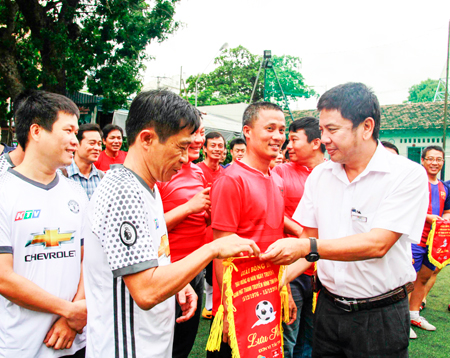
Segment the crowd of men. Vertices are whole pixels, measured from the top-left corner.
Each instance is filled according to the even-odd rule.
[[[392,145],[379,143],[380,109],[376,95],[362,83],[349,83],[332,88],[321,96],[317,107],[321,118],[305,117],[290,123],[287,142],[285,114],[278,105],[263,101],[249,105],[243,115],[243,137],[233,139],[229,145],[232,163],[221,165],[228,145],[220,132],[205,133],[200,111],[179,96],[164,90],[141,92],[132,102],[126,124],[128,152],[121,151],[124,129],[111,124],[101,130],[97,124],[78,125],[79,113],[77,106],[65,96],[41,91],[26,91],[13,101],[18,147],[0,158],[0,357],[188,357],[197,335],[200,316],[211,319],[224,299],[222,292],[223,259],[250,254],[288,267],[286,278],[290,297],[290,323],[283,324],[285,357],[408,357],[409,338],[415,338],[410,324],[428,330],[436,329],[418,312],[439,271],[427,260],[426,237],[433,219],[449,217],[448,187],[436,178],[444,163],[444,150],[436,146],[426,148],[422,154],[423,167],[387,150]],[[219,351],[204,353],[209,357],[231,357],[225,306],[223,340]],[[313,292],[321,289],[313,315]],[[204,291],[206,295],[205,309],[201,312]],[[194,165],[203,150],[204,160]]]

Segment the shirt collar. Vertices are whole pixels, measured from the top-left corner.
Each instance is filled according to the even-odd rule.
[[[359,174],[351,183],[358,182],[362,178],[367,175],[371,172],[380,172],[387,173],[391,172],[390,154],[382,145],[378,140],[376,150],[368,164],[362,173]],[[348,178],[343,165],[338,163],[332,162],[331,160],[327,162],[328,166],[332,171],[332,174],[347,184],[349,183]]]
[[[72,162],[66,169],[69,177],[71,177],[75,175],[77,175],[81,176],[85,178],[85,176],[80,172],[79,168],[73,158]],[[99,173],[97,168],[92,164],[91,165],[91,171],[88,178],[86,179],[90,179],[93,176],[99,176]]]

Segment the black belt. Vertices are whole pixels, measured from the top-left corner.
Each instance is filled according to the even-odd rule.
[[[369,310],[375,308],[379,308],[387,306],[393,304],[402,300],[406,298],[410,292],[414,291],[414,284],[411,282],[403,286],[397,288],[384,294],[377,296],[369,298],[360,299],[348,298],[338,296],[330,292],[324,287],[322,287],[321,291],[327,299],[333,302],[335,306],[347,312],[354,312],[362,310]]]

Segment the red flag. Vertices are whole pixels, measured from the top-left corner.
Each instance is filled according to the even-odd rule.
[[[434,219],[432,225],[430,232],[428,236],[427,244],[429,248],[428,255],[429,260],[432,264],[441,269],[447,265],[450,261],[450,221],[446,220],[438,220]]]
[[[262,261],[258,258],[236,258],[223,261],[225,268],[224,276],[224,286],[227,305],[230,343],[233,353],[233,357],[252,358],[268,358],[283,357],[283,341],[281,329],[281,321],[284,316],[281,295],[287,295],[286,288],[279,290],[279,283],[284,267],[267,262]]]

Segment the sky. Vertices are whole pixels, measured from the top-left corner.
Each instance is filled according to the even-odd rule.
[[[144,84],[158,76],[163,77],[179,76],[181,67],[185,81],[191,75],[214,70],[212,61],[219,53],[220,48],[225,42],[232,48],[242,45],[255,54],[263,54],[263,50],[271,50],[273,54],[298,56],[302,62],[301,72],[307,85],[311,86],[320,94],[336,85],[352,81],[363,82],[374,90],[381,104],[398,104],[407,100],[408,90],[411,86],[429,78],[438,79],[445,76],[445,72],[450,14],[450,1],[383,0],[375,1],[282,0],[274,1],[258,0],[181,0],[176,6],[175,20],[181,22],[182,26],[164,42],[150,44],[146,52],[155,59],[148,62],[144,77]],[[315,108],[315,100],[295,104],[293,109],[308,109]]]

